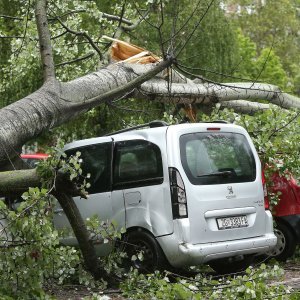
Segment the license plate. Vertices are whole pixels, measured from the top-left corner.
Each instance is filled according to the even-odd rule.
[[[236,228],[247,227],[248,225],[248,223],[247,216],[237,216],[233,217],[219,218],[217,220],[217,223],[219,230]]]

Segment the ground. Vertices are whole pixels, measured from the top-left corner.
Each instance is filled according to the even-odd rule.
[[[288,285],[294,288],[295,289],[300,291],[300,262],[296,262],[292,261],[291,262],[287,262],[284,266],[285,272],[285,279],[284,284]]]
[[[122,300],[126,299],[122,297],[120,290],[116,289],[109,289],[99,293],[99,290],[88,289],[88,288],[78,285],[67,285],[65,286],[52,286],[47,288],[47,294],[54,296],[58,300],[81,300],[86,297],[91,296],[95,294],[102,296],[101,300]],[[285,271],[285,276],[283,281],[278,283],[287,285],[300,292],[300,260],[293,260],[281,265]],[[277,282],[273,283],[277,285]],[[300,293],[299,298],[300,300]]]
[[[47,294],[48,294],[54,297],[55,299],[60,300],[81,300],[85,298],[86,297],[91,296],[95,294],[102,296],[103,299],[99,298],[102,300],[110,300],[108,299],[117,300],[124,300],[124,299],[121,295],[120,291],[116,289],[109,289],[102,292],[84,287],[85,286],[76,285],[56,286],[54,285],[48,288],[47,289]]]

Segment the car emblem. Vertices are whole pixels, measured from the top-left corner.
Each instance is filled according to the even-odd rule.
[[[227,188],[229,192],[229,195],[233,195],[234,194],[232,186],[228,186]]]

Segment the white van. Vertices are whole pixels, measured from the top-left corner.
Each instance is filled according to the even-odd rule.
[[[249,136],[244,128],[231,124],[215,123],[180,124],[167,126],[154,121],[149,128],[119,132],[108,136],[77,141],[66,145],[65,152],[70,155],[80,150],[83,161],[83,171],[91,175],[88,201],[74,198],[84,219],[96,214],[103,220],[115,220],[120,228],[125,226],[128,245],[136,245],[144,251],[144,260],[135,262],[140,269],[152,270],[163,266],[167,263],[176,268],[208,263],[218,272],[235,272],[247,267],[254,255],[267,252],[277,244],[274,236],[271,212],[265,209],[260,160]],[[66,227],[68,222],[61,209],[58,209],[54,220],[56,227]],[[134,250],[128,246],[128,253]]]

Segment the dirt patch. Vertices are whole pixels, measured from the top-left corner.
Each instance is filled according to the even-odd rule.
[[[287,262],[283,267],[285,271],[284,281],[282,283],[286,285],[291,286],[293,289],[300,290],[300,262],[296,262],[292,261],[294,262]]]
[[[110,300],[108,299],[117,300],[122,300],[126,299],[122,297],[120,290],[113,289],[103,290],[105,291],[100,291],[96,289],[92,289],[79,285],[64,285],[66,286],[51,285],[51,287],[46,287],[46,293],[54,297],[58,300],[81,300],[85,298],[96,294],[96,295],[103,296],[103,300]]]

